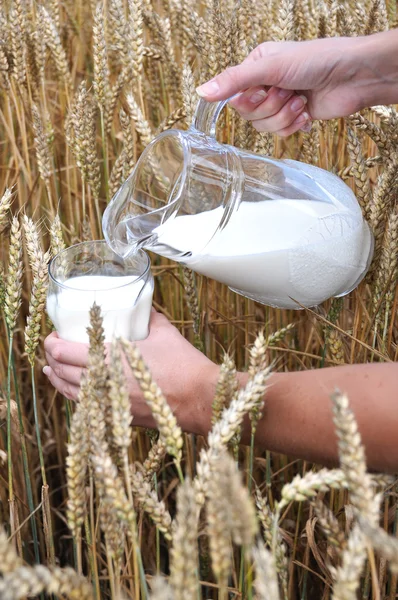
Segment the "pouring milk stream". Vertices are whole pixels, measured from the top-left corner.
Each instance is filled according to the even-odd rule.
[[[274,307],[289,308],[312,307],[331,297],[344,295],[356,287],[364,276],[372,258],[373,239],[353,192],[340,178],[324,170],[292,160],[277,160],[218,143],[215,138],[216,121],[226,101],[210,104],[200,99],[192,127],[188,131],[170,130],[159,135],[144,151],[131,175],[118,191],[104,213],[103,232],[108,245],[121,257],[127,257],[138,249],[143,248],[185,264],[195,271],[226,284],[237,293]]]

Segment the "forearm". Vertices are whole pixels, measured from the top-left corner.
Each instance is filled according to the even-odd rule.
[[[398,103],[398,29],[394,29],[389,31],[376,34],[370,36],[357,38],[355,58],[362,67],[357,73],[357,78],[360,82],[359,91],[361,95],[361,106],[366,107],[381,104],[385,105]]]
[[[270,380],[270,387],[266,393],[264,415],[257,427],[256,443],[262,448],[327,465],[333,465],[338,463],[336,436],[334,427],[330,394],[337,388],[348,395],[350,403],[356,417],[365,448],[369,468],[382,471],[398,471],[398,442],[397,438],[398,426],[398,363],[387,364],[354,365],[288,373],[275,373]],[[188,429],[206,435],[210,428],[211,406],[215,388],[214,376],[208,377],[202,391],[204,395],[196,397],[197,412],[191,415],[196,423],[191,422]],[[248,443],[250,438],[250,422],[244,423],[243,442]],[[241,373],[239,377],[242,386],[247,382],[247,374]]]

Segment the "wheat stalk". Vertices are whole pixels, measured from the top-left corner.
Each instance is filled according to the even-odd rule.
[[[61,569],[56,567],[48,568],[41,565],[37,565],[33,567],[19,567],[12,572],[5,575],[0,581],[0,597],[4,600],[18,600],[30,596],[36,596],[45,592],[50,595],[64,596],[72,600],[78,598],[82,600],[92,600],[94,597],[91,584],[84,578],[78,575],[73,569],[69,568]]]
[[[40,175],[45,183],[48,190],[50,177],[52,172],[51,157],[48,138],[45,133],[41,116],[38,107],[32,102],[32,108],[33,124],[35,147],[38,167]]]
[[[212,416],[211,421],[213,425],[220,419],[223,411],[238,391],[238,383],[236,373],[236,368],[234,362],[229,354],[225,354],[220,369],[212,406]]]
[[[254,561],[255,573],[256,574],[254,583],[258,598],[262,600],[279,600],[280,598],[278,582],[274,560],[272,555],[260,542],[252,548],[251,552]]]
[[[68,89],[72,89],[72,80],[65,49],[63,48],[60,36],[54,21],[44,6],[39,6],[39,17],[42,21],[45,34],[45,41],[53,57],[57,71]]]
[[[205,498],[205,492],[208,482],[212,463],[240,429],[245,415],[248,412],[257,404],[264,395],[270,375],[270,368],[267,369],[255,375],[230,403],[229,407],[225,408],[219,420],[214,425],[208,437],[209,447],[207,451],[202,450],[199,463],[197,465],[197,477],[194,483],[197,496],[197,501],[199,505],[203,505]]]
[[[132,437],[131,424],[132,420],[131,407],[129,395],[125,380],[123,369],[122,355],[119,344],[115,341],[111,345],[109,373],[109,394],[111,409],[110,424],[112,428],[112,433],[113,441],[118,448],[122,449],[127,449],[130,445]]]
[[[54,218],[50,228],[51,246],[51,254],[53,257],[66,248],[66,246],[63,237],[61,221],[58,213]]]
[[[228,467],[223,454],[213,463],[206,491],[207,498],[208,498],[206,506],[207,528],[209,539],[209,546],[213,572],[220,587],[222,595],[227,585],[232,563],[231,540],[231,502],[228,495],[230,491],[228,477],[229,476]]]
[[[337,519],[331,510],[318,498],[312,503],[317,520],[329,543],[339,550],[343,550],[346,545],[346,542],[344,533],[340,527]]]
[[[153,134],[150,126],[147,120],[145,119],[141,109],[140,108],[133,95],[131,93],[126,95],[126,99],[129,111],[134,123],[136,131],[138,132],[144,145],[146,145],[150,143],[153,137]]]
[[[4,303],[4,312],[10,335],[14,331],[19,310],[21,306],[22,282],[23,263],[22,262],[22,235],[19,223],[18,218],[14,216],[11,223],[10,243],[9,254],[9,264],[6,285]]]
[[[25,42],[26,26],[25,8],[22,0],[14,0],[10,12],[10,25],[11,43],[13,63],[12,75],[18,83],[20,85],[24,85],[26,78],[26,46]]]
[[[170,575],[170,583],[172,587],[175,600],[183,600],[196,597],[198,589],[197,573],[198,555],[197,543],[198,511],[195,499],[195,491],[189,479],[186,479],[184,483],[177,489],[177,513],[176,518],[173,524],[173,542],[171,552]]]
[[[163,577],[157,576],[152,579],[151,584],[151,589],[150,600],[174,600],[174,595],[173,591],[171,587]]]
[[[350,497],[355,509],[362,515],[368,519],[373,525],[377,524],[379,510],[377,506],[375,511],[374,492],[370,476],[367,472],[364,447],[363,447],[357,424],[353,413],[349,406],[349,401],[347,396],[337,391],[332,396],[333,404],[334,420],[338,442],[339,457],[342,470],[350,492]]]
[[[366,558],[366,547],[364,541],[364,537],[358,525],[355,525],[348,539],[347,545],[342,556],[342,565],[336,570],[331,568],[334,577],[333,594],[333,600],[356,600],[361,576]]]
[[[351,128],[347,128],[347,149],[352,165],[352,171],[356,187],[357,197],[362,209],[366,215],[369,208],[369,204],[371,195],[369,180],[364,158],[363,157],[360,143],[358,139]]]
[[[393,573],[398,573],[398,540],[390,535],[383,529],[379,527],[372,527],[368,521],[360,515],[358,518],[361,529],[374,549],[390,563],[390,567]]]
[[[87,380],[82,382],[78,400],[78,404],[72,418],[70,429],[70,441],[67,448],[68,454],[66,460],[66,470],[68,494],[67,516],[69,529],[77,540],[80,535],[80,529],[83,523],[86,506],[86,495],[85,488],[89,456],[89,447],[88,443],[89,439],[87,416],[85,408],[84,396],[88,393],[88,387]]]
[[[282,539],[279,528],[275,522],[276,520],[276,515],[271,513],[267,501],[262,495],[259,488],[256,485],[255,490],[255,497],[258,517],[263,528],[264,538],[268,546],[272,551],[275,563],[275,567],[281,580],[284,598],[288,598],[288,563],[286,553],[286,547]]]
[[[166,445],[163,439],[158,439],[152,446],[142,466],[143,475],[146,480],[149,481],[153,478],[153,475],[157,473],[159,469],[166,454],[167,450]]]
[[[132,491],[138,503],[139,508],[147,513],[158,528],[165,536],[167,540],[172,540],[171,517],[163,501],[158,500],[156,493],[152,489],[150,483],[145,479],[143,473],[140,471],[136,470],[131,472],[131,481]]]
[[[7,536],[3,528],[1,526],[0,531],[0,572],[4,575],[14,572],[21,564],[21,560],[18,556],[15,550],[13,545],[9,543]]]
[[[30,364],[33,366],[35,361],[35,353],[39,342],[42,317],[44,312],[46,301],[48,286],[48,253],[36,255],[34,273],[29,306],[29,313],[26,321],[26,325],[24,333],[25,337],[25,351],[28,356]]]
[[[0,200],[0,234],[3,232],[8,222],[8,212],[10,208],[12,201],[12,189],[7,188],[4,193]]]
[[[98,106],[104,115],[106,115],[110,93],[109,82],[110,75],[108,63],[108,57],[107,46],[105,36],[105,28],[106,22],[104,18],[103,8],[100,2],[95,9],[93,27],[93,45],[94,73],[93,86],[96,99]]]
[[[191,68],[185,61],[183,65],[182,76],[182,90],[183,102],[186,114],[186,120],[189,126],[193,122],[193,118],[195,113],[198,99],[196,92],[196,87],[194,77]]]
[[[172,411],[159,387],[153,380],[149,370],[145,364],[138,349],[132,344],[124,340],[121,340],[122,347],[130,367],[140,387],[146,401],[152,412],[161,436],[166,444],[167,452],[173,455],[179,463],[181,459],[183,442],[182,432]]]

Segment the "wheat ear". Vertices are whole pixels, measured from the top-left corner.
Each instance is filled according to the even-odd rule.
[[[274,559],[270,551],[265,548],[259,541],[258,544],[252,548],[251,553],[253,557],[255,572],[255,578],[254,585],[257,593],[257,597],[262,600],[279,600],[280,598],[278,582]]]
[[[141,510],[144,510],[161,532],[165,535],[166,539],[172,540],[171,519],[170,513],[167,510],[164,502],[158,499],[149,482],[144,477],[143,473],[139,470],[131,472],[131,485],[133,494],[136,499]]]
[[[170,577],[170,583],[172,587],[175,600],[183,600],[196,597],[198,589],[197,573],[198,557],[197,537],[198,531],[198,509],[195,500],[195,493],[192,485],[189,479],[186,479],[184,483],[177,489],[177,511],[176,518],[173,524],[173,542],[171,552]]]
[[[23,270],[22,255],[22,235],[19,223],[18,218],[14,216],[11,225],[8,274],[6,281],[6,285],[4,303],[4,311],[6,320],[10,334],[14,331],[19,310],[21,305],[22,283],[22,274]]]
[[[8,222],[8,212],[10,208],[12,201],[12,189],[7,188],[4,193],[0,200],[0,234],[3,232]]]

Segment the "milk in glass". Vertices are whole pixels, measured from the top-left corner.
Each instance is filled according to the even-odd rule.
[[[131,285],[138,277],[81,276],[66,280],[64,286],[58,294],[50,294],[47,299],[47,311],[58,333],[59,337],[65,340],[84,343],[88,341],[87,328],[90,324],[89,317],[89,310],[95,303],[101,307],[106,342],[110,341],[115,337],[123,337],[129,340],[141,340],[147,338],[152,299],[153,288],[142,283],[136,287]]]
[[[60,338],[69,341],[85,343],[89,341],[87,328],[90,324],[89,312],[95,302],[101,309],[106,343],[120,336],[130,341],[141,340],[147,338],[153,291],[153,281],[148,257],[145,252],[139,251],[137,255],[124,260],[114,254],[103,240],[83,243],[66,249],[53,259],[49,267],[50,279],[49,292],[47,298],[47,312],[53,323]]]

